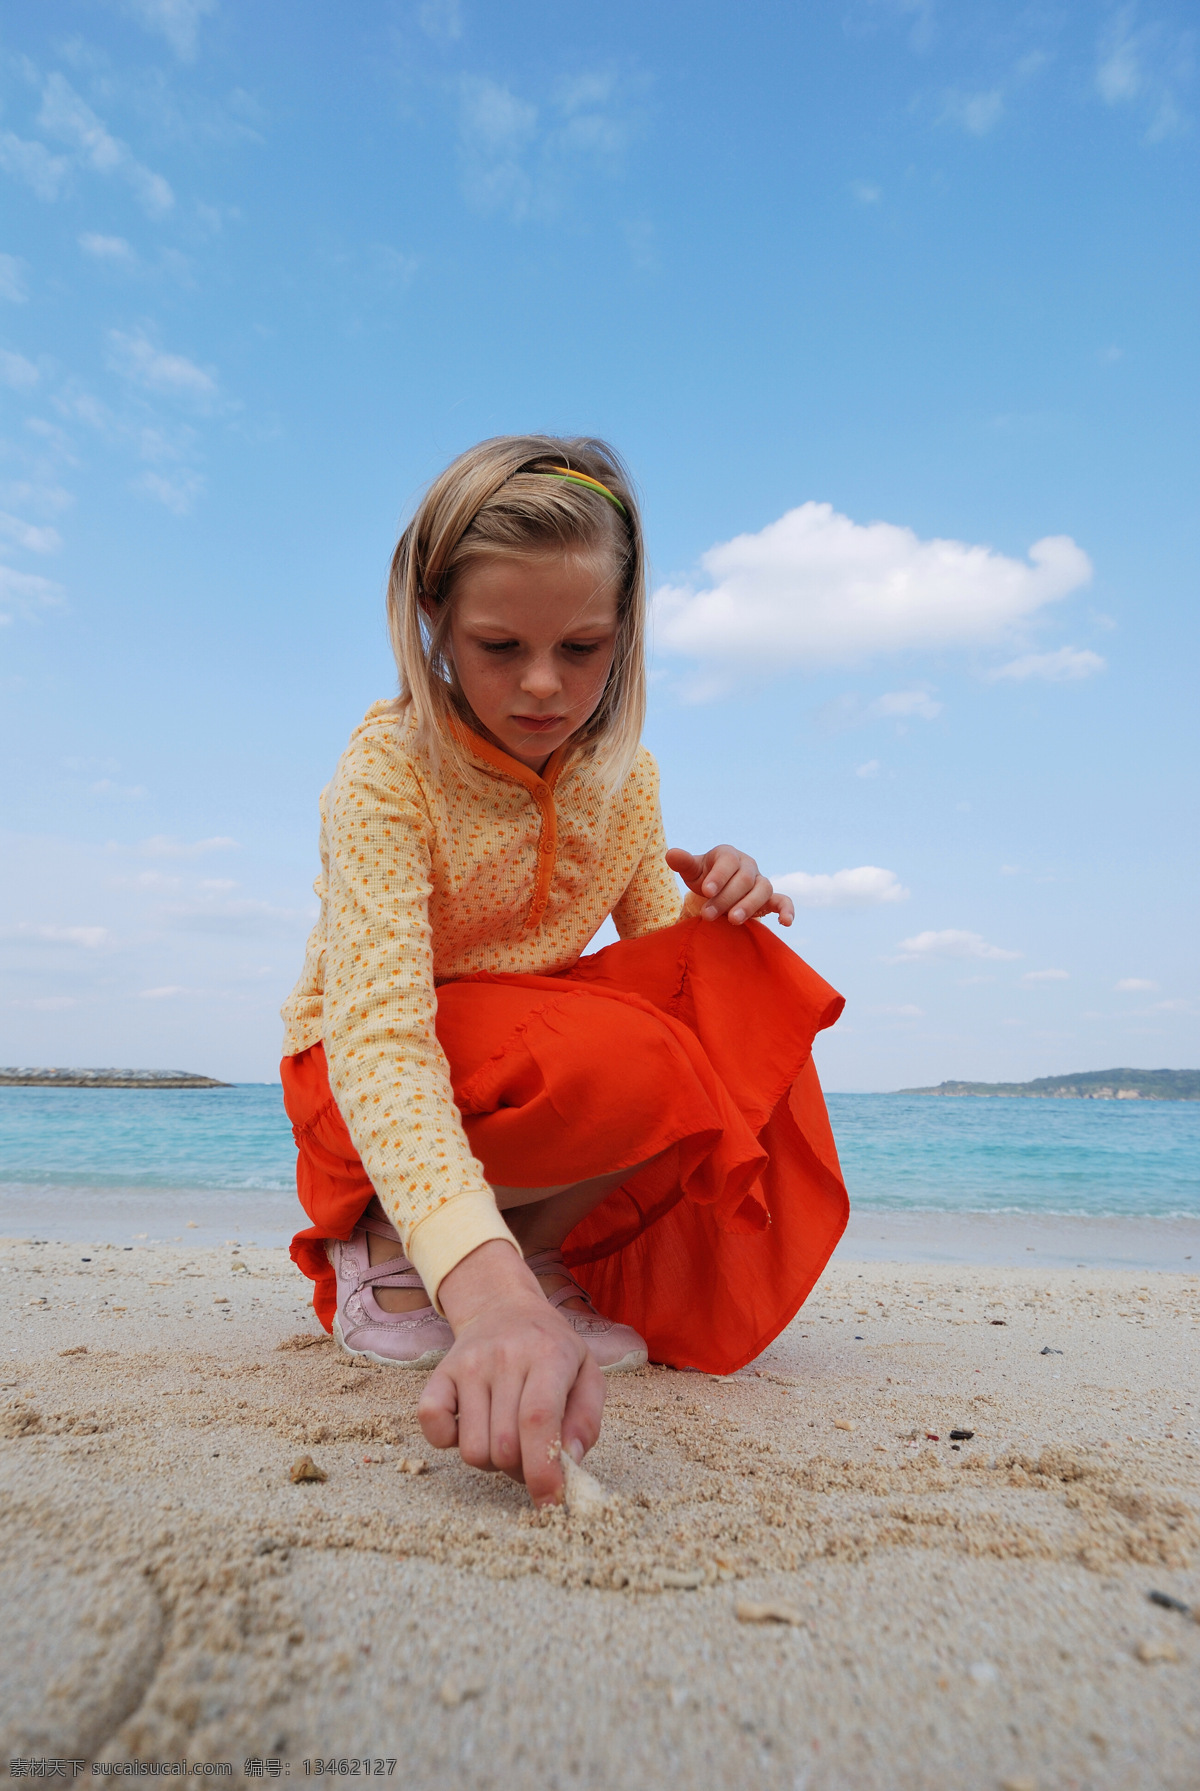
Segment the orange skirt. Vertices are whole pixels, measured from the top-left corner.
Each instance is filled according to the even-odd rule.
[[[844,999],[766,928],[687,920],[637,940],[614,944],[552,976],[474,974],[438,989],[437,1029],[468,1140],[490,1183],[526,1187],[571,1183],[657,1158],[607,1197],[568,1235],[564,1257],[601,1312],[642,1332],[653,1361],[715,1373],[734,1371],[758,1355],[795,1317],[846,1226],[848,1200],[811,1050],[815,1034],[838,1019]],[[321,1043],[282,1061],[284,1099],[298,1147],[297,1193],[313,1224],[294,1238],[291,1257],[314,1282],[314,1311],[328,1330],[335,1310],[335,1282],[323,1240],[348,1238],[374,1193],[330,1090]]]

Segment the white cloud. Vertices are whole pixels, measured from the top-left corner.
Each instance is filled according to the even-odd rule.
[[[73,495],[61,486],[35,481],[19,480],[0,485],[0,493],[6,503],[34,509],[45,515],[56,515],[71,507],[74,501]]]
[[[0,564],[0,604],[9,604],[26,616],[31,616],[43,608],[56,606],[62,601],[65,594],[61,585],[38,575],[24,573]]]
[[[903,1018],[924,1018],[924,1010],[914,1004],[900,1004],[870,1007],[866,1011],[874,1015]]]
[[[0,536],[31,552],[45,554],[60,551],[63,539],[55,528],[30,525],[6,512],[0,511]]]
[[[114,329],[109,332],[110,366],[132,382],[157,393],[205,402],[216,396],[217,387],[213,376],[185,356],[168,352],[157,347],[142,330],[132,335]]]
[[[1044,969],[1044,970],[1025,972],[1020,979],[1023,984],[1034,985],[1069,980],[1069,973],[1061,969]]]
[[[869,705],[865,713],[868,718],[907,718],[915,716],[928,720],[936,718],[943,711],[943,705],[933,700],[926,690],[909,690],[884,694]]]
[[[57,943],[76,945],[86,949],[98,949],[111,937],[108,929],[102,926],[78,926],[36,925],[32,923],[19,923],[14,927],[3,928],[3,936],[25,938],[52,944]]]
[[[469,197],[484,210],[505,209],[522,218],[528,210],[533,183],[521,160],[537,134],[538,108],[516,97],[510,90],[485,77],[463,76],[460,85],[460,147],[465,185]]]
[[[985,674],[990,681],[1010,680],[1023,681],[1034,678],[1052,682],[1078,681],[1106,669],[1106,660],[1092,650],[1064,647],[1053,652],[1025,655]]]
[[[459,80],[459,151],[464,193],[481,210],[506,212],[515,220],[551,216],[561,210],[573,173],[585,164],[614,169],[635,135],[638,120],[615,73],[603,71],[587,71],[560,81],[541,107],[486,76],[464,75]]]
[[[872,759],[858,766],[855,771],[855,775],[860,778],[867,779],[876,777],[880,770],[880,761]]]
[[[0,298],[13,303],[23,303],[27,301],[28,295],[25,280],[26,265],[21,258],[5,253],[0,255]]]
[[[1004,113],[1004,103],[1001,91],[997,88],[985,92],[967,93],[952,91],[945,96],[943,119],[955,123],[972,135],[983,136],[989,133],[999,122]]]
[[[463,30],[459,0],[423,0],[418,13],[418,20],[421,28],[432,40],[446,46],[462,37]]]
[[[881,202],[883,195],[882,187],[863,180],[856,180],[851,182],[850,189],[852,194],[857,201],[864,205],[875,205]]]
[[[137,255],[127,240],[118,236],[112,236],[91,232],[85,232],[79,236],[78,240],[80,248],[95,259],[128,265],[136,261]]]
[[[1115,985],[1116,990],[1120,992],[1137,993],[1154,992],[1158,990],[1160,985],[1156,981],[1140,978],[1122,978]]]
[[[68,158],[53,156],[40,141],[20,139],[10,131],[0,133],[0,168],[31,188],[36,196],[46,201],[55,201],[66,184],[70,169]]]
[[[136,492],[149,497],[162,504],[176,516],[188,515],[206,488],[206,481],[202,475],[188,470],[169,475],[147,471],[134,480],[132,487]]]
[[[1103,100],[1111,106],[1132,100],[1144,89],[1145,77],[1135,37],[1131,31],[1133,8],[1123,8],[1118,13],[1103,42],[1096,72],[1096,86]]]
[[[124,0],[124,10],[148,29],[164,37],[180,60],[189,62],[196,56],[198,27],[201,19],[217,12],[217,0]]]
[[[44,90],[39,122],[45,130],[74,146],[85,161],[96,171],[105,175],[114,174],[126,182],[143,208],[151,217],[162,218],[174,206],[174,194],[168,182],[138,161],[126,144],[111,135],[103,123],[60,73],[55,72],[48,77]]]
[[[160,912],[175,925],[188,931],[246,938],[292,935],[311,926],[314,915],[298,910],[277,907],[266,902],[249,898],[223,902],[215,901],[203,904],[185,903],[164,906]]]
[[[96,795],[107,796],[126,801],[136,801],[145,799],[149,792],[146,786],[140,785],[123,786],[118,784],[109,778],[105,777],[90,784],[89,792]]]
[[[798,907],[858,909],[909,899],[910,891],[901,885],[894,872],[876,866],[863,866],[830,874],[811,874],[799,871],[772,878],[774,889],[790,895]]]
[[[237,849],[239,843],[230,836],[214,836],[194,842],[185,842],[168,835],[155,835],[141,842],[137,850],[144,856],[163,858],[195,858],[211,852]]]
[[[983,546],[942,539],[922,541],[911,528],[880,522],[861,526],[824,503],[806,502],[755,534],[745,534],[709,549],[699,560],[708,588],[689,583],[662,586],[655,596],[656,635],[668,651],[760,672],[851,662],[884,652],[972,645],[997,638],[1091,579],[1091,561],[1069,536],[1045,537],[1032,545],[1028,564]]]
[[[561,81],[555,92],[555,105],[562,122],[556,134],[556,141],[561,147],[595,157],[610,158],[617,156],[627,147],[632,135],[632,121],[619,105],[616,76],[610,72],[593,72]]]
[[[0,350],[0,380],[13,390],[28,390],[38,383],[39,372],[35,364],[17,352]]]
[[[1179,87],[1190,77],[1193,61],[1194,34],[1189,31],[1174,33],[1158,21],[1138,28],[1135,5],[1124,5],[1113,13],[1098,45],[1095,81],[1098,93],[1107,106],[1139,106],[1147,118],[1146,141],[1154,142],[1185,134],[1190,124],[1179,97]]]
[[[53,996],[12,998],[9,1005],[15,1008],[46,1012],[55,1012],[65,1010],[79,1005],[77,998],[61,995]]]
[[[160,1000],[202,993],[182,985],[164,985],[139,991],[141,999]]]
[[[1012,960],[1024,955],[1018,951],[1008,950],[989,944],[978,933],[956,929],[945,929],[938,931],[929,930],[900,942],[898,961],[916,961],[938,959],[965,959]]]

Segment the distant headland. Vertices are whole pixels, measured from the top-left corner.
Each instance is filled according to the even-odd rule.
[[[119,1069],[13,1068],[0,1068],[0,1086],[71,1088],[176,1089],[202,1089],[225,1088],[233,1085],[210,1078],[181,1071],[163,1071]]]
[[[901,1089],[901,1094],[955,1097],[1013,1096],[1040,1099],[1146,1100],[1200,1101],[1200,1070],[1141,1070],[1118,1068],[1110,1070],[1080,1073],[1059,1077],[1043,1077],[1023,1083],[991,1083],[960,1081],[946,1081],[934,1087]]]

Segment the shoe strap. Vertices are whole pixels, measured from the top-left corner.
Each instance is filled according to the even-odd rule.
[[[357,1271],[359,1285],[424,1291],[424,1283],[407,1257],[401,1255],[376,1264],[368,1264],[365,1268]],[[396,1234],[390,1226],[385,1233],[382,1227],[369,1221],[361,1221],[356,1230],[371,1231],[375,1235],[383,1235],[395,1238]]]
[[[395,1228],[385,1217],[379,1218],[370,1215],[370,1208],[359,1220],[356,1228],[377,1236],[394,1241],[399,1241],[399,1235]]]
[[[551,1248],[533,1253],[525,1259],[527,1265],[537,1277],[549,1274],[558,1274],[566,1277],[565,1285],[546,1296],[548,1303],[555,1310],[573,1297],[581,1297],[590,1310],[596,1310],[589,1294],[574,1278],[565,1264],[560,1249]]]

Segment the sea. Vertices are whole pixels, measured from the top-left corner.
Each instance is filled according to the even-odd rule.
[[[1200,1103],[923,1097],[894,1094],[831,1093],[826,1097],[854,1213],[851,1231],[880,1256],[899,1238],[926,1255],[946,1254],[948,1239],[1004,1235],[1016,1249],[1019,1235],[1069,1237],[1059,1257],[1139,1261],[1137,1239],[1171,1238],[1170,1260],[1192,1261],[1190,1241],[1200,1237]],[[0,1088],[0,1235],[139,1245],[170,1242],[282,1244],[305,1222],[295,1196],[295,1148],[278,1084],[245,1084],[213,1090],[137,1090]],[[1103,1251],[1087,1253],[1079,1238],[1109,1239]]]

